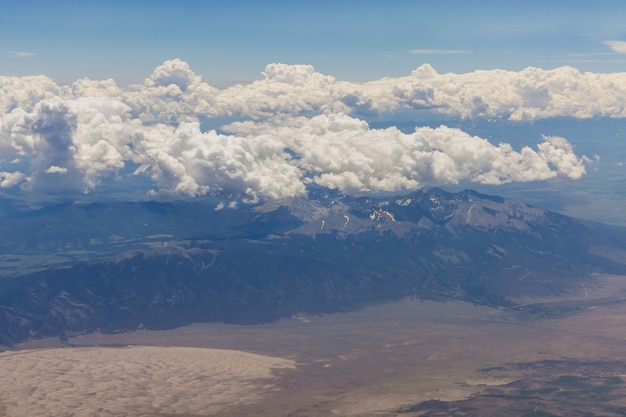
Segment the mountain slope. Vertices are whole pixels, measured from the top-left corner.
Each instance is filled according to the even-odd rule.
[[[57,241],[88,245],[88,237],[100,230],[101,242],[106,247],[106,234],[135,233],[133,239],[109,246],[91,260],[70,262],[64,268],[49,268],[0,280],[0,344],[11,344],[29,337],[67,334],[98,329],[105,331],[133,330],[139,327],[168,328],[199,321],[220,321],[238,323],[262,323],[301,312],[315,313],[336,311],[407,296],[438,300],[457,299],[501,307],[514,306],[514,297],[582,291],[582,284],[593,285],[593,272],[626,273],[626,267],[615,254],[626,248],[623,230],[584,222],[512,201],[468,191],[452,194],[435,188],[393,198],[353,198],[318,188],[306,199],[275,201],[262,205],[219,210],[193,203],[150,203],[150,210],[137,203],[90,206],[69,205],[28,215],[37,216],[41,225],[57,225]],[[148,231],[161,237],[147,239],[140,231],[148,222],[160,225]],[[115,226],[113,220],[122,212],[126,215]],[[59,227],[72,218],[72,228]],[[13,225],[16,234],[20,222]],[[98,211],[100,215],[84,215]]]

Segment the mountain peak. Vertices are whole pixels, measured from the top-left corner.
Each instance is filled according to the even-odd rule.
[[[626,273],[626,265],[612,254],[626,249],[623,229],[585,223],[510,200],[469,191],[451,193],[435,188],[392,197],[350,197],[325,188],[312,191],[308,198],[293,198],[221,210],[198,202],[109,203],[94,205],[59,205],[32,215],[0,217],[6,276],[0,280],[0,343],[9,344],[33,335],[42,336],[103,329],[107,331],[131,330],[140,325],[151,328],[171,327],[198,321],[258,323],[303,312],[313,313],[330,312],[409,296],[437,300],[456,299],[509,308],[520,295],[542,295],[580,290],[580,283],[594,280],[593,272]]]

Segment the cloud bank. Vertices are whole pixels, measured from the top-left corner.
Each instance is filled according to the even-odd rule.
[[[48,193],[91,192],[104,181],[129,175],[146,178],[148,195],[164,198],[212,195],[247,201],[306,195],[306,186],[313,184],[338,189],[346,193],[359,194],[413,190],[428,185],[452,184],[461,181],[495,184],[517,181],[535,181],[556,177],[578,179],[585,173],[586,157],[578,157],[565,138],[545,136],[535,148],[526,147],[517,150],[505,142],[496,144],[449,127],[419,128],[408,134],[395,128],[371,129],[363,119],[370,115],[404,109],[425,109],[460,118],[504,118],[514,120],[532,120],[545,117],[624,117],[626,113],[626,74],[582,74],[570,67],[547,71],[531,67],[519,72],[495,70],[460,74],[440,74],[426,64],[408,76],[361,83],[341,82],[306,65],[269,64],[258,81],[221,90],[207,84],[184,62],[178,59],[164,62],[141,84],[122,89],[112,80],[81,79],[70,85],[58,85],[48,77],[0,77],[0,188]],[[248,120],[222,126],[218,131],[201,129],[201,121],[229,116]]]

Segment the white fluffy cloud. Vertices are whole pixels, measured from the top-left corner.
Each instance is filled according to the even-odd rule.
[[[506,119],[518,121],[557,117],[589,118],[594,117],[626,117],[626,73],[603,74],[581,73],[572,67],[563,67],[552,70],[546,70],[530,67],[519,72],[499,70],[479,71],[463,74],[439,74],[430,65],[423,65],[412,72],[411,76],[392,79],[384,79],[363,84],[360,96],[362,101],[370,101],[375,111],[390,111],[400,108],[422,108],[452,116],[468,119],[479,118]]]
[[[14,186],[24,181],[25,176],[22,172],[18,171],[12,172],[0,172],[0,188],[9,188]]]
[[[217,89],[202,81],[183,60],[175,59],[158,66],[143,84],[122,89],[112,80],[95,81],[87,79],[78,80],[70,86],[59,86],[46,76],[26,77],[0,77],[0,110],[6,113],[18,108],[30,112],[39,101],[56,97],[67,99],[100,96],[116,99],[128,105],[134,117],[150,123],[158,122],[175,123],[194,120],[198,117],[238,116],[258,118],[273,117],[279,114],[290,115],[306,115],[338,112],[360,114],[379,113],[405,108],[426,109],[455,117],[470,118],[499,118],[515,120],[530,120],[555,117],[626,117],[626,73],[582,73],[572,67],[562,67],[550,70],[530,67],[521,71],[482,70],[461,74],[451,73],[441,74],[425,63],[406,77],[388,78],[362,83],[339,81],[333,77],[319,73],[310,65],[269,64],[262,73],[263,78],[254,82],[223,89]],[[606,41],[616,51],[624,48],[622,41]]]
[[[177,127],[162,125],[144,129],[133,134],[132,139],[134,155],[133,161],[142,165],[136,172],[145,172],[150,174],[157,188],[152,193],[163,196],[174,196],[178,195],[193,196],[216,194],[253,201],[263,198],[275,198],[300,195],[304,194],[305,190],[301,177],[303,173],[291,162],[291,157],[284,149],[284,143],[270,137],[257,137],[243,138],[235,136],[218,134],[214,131],[202,132],[198,123],[182,123]]]
[[[9,112],[15,109],[21,109],[27,111],[32,110],[36,104],[43,100],[58,96],[65,97],[70,94],[70,89],[56,84],[53,80],[45,76],[42,75],[38,76],[14,77],[0,76],[0,112]]]
[[[238,122],[224,128],[228,131],[251,140],[274,138],[283,143],[295,156],[289,163],[294,164],[304,173],[303,182],[311,182],[348,193],[358,194],[387,191],[415,190],[426,184],[452,184],[464,180],[482,183],[499,184],[514,181],[531,181],[547,179],[558,175],[568,178],[579,178],[585,173],[585,161],[574,154],[572,146],[563,138],[546,136],[536,151],[526,146],[520,151],[516,151],[508,144],[493,145],[484,139],[469,135],[463,131],[442,126],[434,129],[426,127],[416,128],[413,133],[405,134],[395,128],[372,129],[363,121],[341,114],[315,116],[311,118],[274,119],[264,122]]]
[[[530,67],[519,72],[499,70],[479,71],[462,74],[440,74],[427,64],[416,69],[409,76],[383,79],[362,83],[339,81],[333,77],[316,72],[311,65],[270,64],[266,67],[261,80],[220,90],[202,82],[183,61],[173,60],[160,65],[146,82],[123,95],[124,99],[143,120],[188,121],[190,116],[226,116],[237,115],[257,118],[272,117],[278,114],[321,114],[339,112],[367,115],[403,109],[425,109],[454,117],[508,119],[518,121],[557,117],[589,118],[594,117],[626,117],[626,73],[599,74],[583,73],[569,66],[548,70]]]
[[[582,74],[570,67],[548,71],[532,68],[519,72],[501,71],[478,71],[466,74],[440,74],[425,64],[406,77],[388,78],[366,83],[351,83],[318,73],[309,65],[269,64],[261,80],[221,90],[208,85],[181,60],[171,60],[156,68],[143,84],[121,89],[113,80],[96,81],[82,78],[69,86],[59,86],[47,77],[0,77],[0,177],[0,188],[17,187],[41,192],[92,191],[105,179],[129,174],[127,168],[151,182],[150,193],[162,197],[216,195],[249,201],[303,195],[311,183],[359,194],[416,189],[425,185],[449,184],[465,180],[493,184],[515,181],[533,181],[559,176],[576,179],[584,174],[586,158],[577,156],[564,138],[547,137],[534,149],[527,147],[517,150],[507,143],[496,144],[444,126],[435,129],[419,128],[408,135],[394,128],[374,130],[356,116],[405,108],[424,108],[459,117],[502,117],[519,120],[558,116],[588,117],[602,115],[622,118],[626,113],[626,74]],[[225,125],[220,132],[201,130],[200,118],[239,116],[253,120]]]

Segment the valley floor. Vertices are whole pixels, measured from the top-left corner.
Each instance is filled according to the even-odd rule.
[[[368,307],[356,312],[319,316],[300,316],[273,324],[257,326],[238,326],[219,324],[197,324],[170,331],[141,331],[112,335],[95,333],[69,339],[69,347],[59,348],[54,340],[31,341],[0,355],[0,416],[32,415],[79,416],[99,415],[156,416],[353,416],[558,416],[618,416],[626,406],[626,277],[601,277],[599,285],[569,296],[550,299],[522,300],[535,307],[521,311],[498,310],[459,302],[439,303],[410,300]],[[127,398],[128,402],[97,402],[96,398]],[[536,311],[557,312],[548,318]],[[106,410],[107,404],[115,404],[116,410]]]

